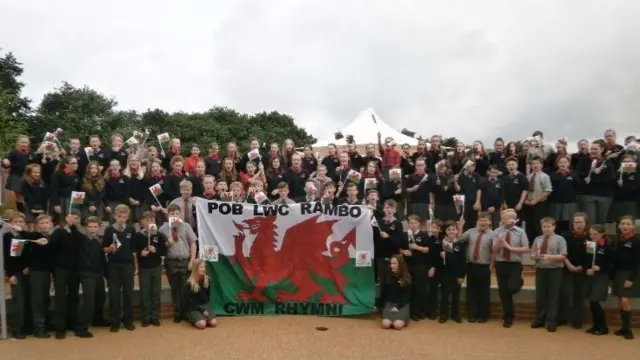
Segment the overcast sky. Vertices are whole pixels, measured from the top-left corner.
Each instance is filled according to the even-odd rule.
[[[87,85],[117,99],[122,109],[162,108],[168,110],[201,111],[215,105],[225,105],[247,113],[273,109],[294,115],[298,123],[321,140],[343,127],[364,108],[372,106],[383,120],[396,129],[408,128],[424,135],[438,133],[468,141],[479,139],[492,142],[497,134],[513,140],[529,136],[534,128],[544,131],[547,139],[566,136],[570,139],[601,136],[603,129],[613,127],[623,134],[639,133],[640,91],[640,1],[636,0],[349,0],[267,0],[120,0],[98,1],[64,0],[0,0],[0,47],[15,54],[25,65],[26,95],[39,102],[43,94],[65,81],[77,86]]]

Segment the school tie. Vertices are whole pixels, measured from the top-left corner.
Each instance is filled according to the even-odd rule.
[[[507,249],[503,249],[503,255],[504,259],[506,262],[510,262],[511,258],[511,251]],[[510,232],[507,232],[505,236],[505,240],[506,244],[511,245],[511,236]]]
[[[530,194],[534,192],[535,188],[535,181],[538,174],[535,172],[533,172],[529,181],[529,186],[528,191]]]
[[[178,232],[178,228],[177,227],[173,227],[171,231],[172,237],[174,242],[178,242],[179,236]]]
[[[484,232],[482,231],[478,231],[478,234],[474,248],[473,255],[473,261],[476,262],[479,260],[480,245],[481,243],[482,237]]]
[[[190,220],[191,210],[190,201],[189,199],[185,199],[184,202],[184,207],[183,212],[184,210],[184,215],[183,215],[185,223],[189,224],[191,223]]]
[[[547,253],[548,248],[548,244],[550,237],[549,235],[545,235],[543,238],[542,245],[541,243],[540,250],[540,254],[543,255]]]

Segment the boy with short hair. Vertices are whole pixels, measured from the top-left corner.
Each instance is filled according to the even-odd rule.
[[[336,194],[337,189],[335,183],[333,182],[327,182],[324,186],[324,192],[321,198],[320,199],[321,203],[326,204],[337,204],[338,200],[339,200]]]
[[[216,194],[214,198],[216,200],[222,200],[222,195],[228,192],[228,186],[226,182],[224,181],[218,181],[215,186]]]
[[[121,324],[121,310],[122,312],[122,319],[125,329],[131,331],[135,329],[133,322],[132,300],[134,285],[134,272],[135,250],[133,242],[133,236],[136,230],[127,224],[130,214],[130,210],[128,206],[122,204],[115,207],[114,215],[115,222],[104,231],[103,250],[107,256],[108,270],[109,308],[111,325],[110,332],[118,332]]]
[[[358,202],[359,202],[358,195],[358,187],[355,183],[351,182],[350,181],[347,185],[347,191],[346,189],[347,196],[340,201],[341,204],[352,205],[359,205]]]
[[[191,266],[196,259],[197,249],[196,245],[197,237],[190,226],[186,226],[179,221],[180,209],[177,205],[173,204],[167,208],[169,221],[165,223],[159,228],[159,232],[163,234],[167,239],[166,243],[167,247],[164,263],[167,278],[170,286],[174,312],[174,322],[179,323],[183,318],[182,293],[191,269]]]
[[[536,261],[536,309],[535,318],[531,325],[531,328],[540,328],[546,325],[548,332],[555,332],[557,325],[557,319],[564,264],[567,254],[567,246],[566,241],[562,236],[555,234],[555,227],[556,223],[554,219],[549,217],[544,217],[540,222],[542,234],[535,239],[531,249],[531,258]]]
[[[215,177],[212,175],[205,175],[202,182],[203,190],[202,197],[208,200],[214,200],[216,196],[215,185]]]
[[[251,204],[255,204],[257,203],[255,197],[258,193],[264,193],[264,184],[261,180],[255,179],[251,181],[250,186],[248,190],[249,196],[247,196],[246,202]],[[269,204],[269,200],[265,198],[260,204]]]
[[[466,257],[468,265],[466,295],[468,321],[472,323],[476,322],[483,323],[487,322],[490,315],[490,306],[491,264],[493,260],[492,251],[495,236],[491,228],[492,215],[486,212],[479,212],[477,222],[475,227],[468,230],[461,236],[460,241],[468,244],[467,249]]]
[[[409,215],[407,219],[409,228],[405,234],[400,251],[405,258],[412,278],[412,289],[410,309],[412,320],[417,321],[424,320],[427,315],[427,289],[428,285],[427,276],[428,255],[432,245],[427,234],[421,231],[421,224],[419,216],[415,215]]]
[[[78,259],[79,277],[83,289],[81,305],[79,309],[77,325],[75,335],[82,338],[92,338],[93,334],[88,331],[96,312],[96,306],[102,305],[96,303],[96,296],[99,292],[99,287],[104,288],[103,272],[104,270],[104,253],[101,240],[99,235],[99,231],[103,221],[97,217],[90,217],[86,219],[85,234],[80,233],[75,226],[72,230],[74,237],[80,242]]]
[[[504,182],[498,178],[500,173],[496,164],[491,164],[488,169],[486,180],[480,183],[477,193],[474,208],[484,212],[488,212],[491,217],[491,229],[495,228],[499,226],[501,206],[505,201]]]
[[[140,298],[142,321],[142,326],[146,327],[151,324],[155,326],[160,326],[160,306],[162,269],[161,268],[162,258],[166,253],[166,246],[167,238],[164,234],[157,231],[157,227],[155,221],[155,216],[153,212],[144,212],[140,220],[140,231],[136,233],[134,241],[136,251],[140,292]]]
[[[11,307],[13,311],[13,316],[8,323],[11,327],[12,336],[16,339],[25,339],[26,329],[32,325],[27,322],[31,317],[29,291],[29,283],[28,253],[23,250],[13,255],[11,249],[13,239],[21,239],[20,234],[26,226],[25,215],[17,211],[11,210],[7,210],[4,214],[5,221],[7,222],[7,231],[3,236],[3,250],[5,275],[8,279],[11,290]]]
[[[243,195],[244,187],[242,183],[238,181],[231,183],[229,189],[231,193],[232,197],[232,202],[242,203],[245,200]]]
[[[289,198],[289,185],[285,182],[280,182],[278,185],[278,193],[279,197],[271,203],[275,205],[288,204],[293,204],[296,202],[295,201]]]
[[[397,203],[393,200],[385,200],[383,209],[384,215],[382,221],[378,222],[379,232],[379,236],[374,236],[374,249],[377,272],[380,284],[384,284],[388,276],[389,260],[393,255],[398,254],[402,241],[403,227],[401,222],[395,217],[397,208]],[[385,302],[385,291],[381,290],[377,308],[382,309]]]
[[[441,293],[440,306],[440,315],[439,322],[444,323],[450,318],[456,322],[461,324],[460,307],[460,299],[461,285],[466,276],[466,243],[459,241],[459,229],[460,225],[453,221],[448,221],[445,225],[445,236],[442,241],[440,252],[441,264],[440,289]]]
[[[73,233],[80,221],[81,215],[80,211],[76,209],[72,209],[65,219],[65,226],[55,229],[51,235],[51,244],[54,254],[54,286],[55,290],[54,301],[54,321],[56,329],[55,333],[56,339],[65,339],[67,329],[75,329],[78,311],[79,293],[79,282],[77,265],[80,241]]]
[[[441,232],[444,225],[442,221],[438,219],[432,221],[428,221],[429,228],[428,235],[432,250],[429,253],[427,268],[428,285],[427,304],[427,317],[431,320],[437,319],[437,311],[439,296],[439,290],[441,274],[441,259],[439,250],[442,246],[442,241]]]
[[[182,220],[193,228],[197,227],[196,226],[195,207],[195,200],[192,194],[193,187],[192,183],[188,180],[184,180],[180,182],[180,197],[173,200],[170,205],[176,204],[180,209],[180,216],[179,216]]]

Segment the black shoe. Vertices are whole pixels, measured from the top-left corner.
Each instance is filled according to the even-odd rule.
[[[181,316],[175,315],[173,320],[175,324],[176,323],[180,323],[182,320]]]
[[[477,321],[477,319],[475,318],[469,318],[468,321],[470,323],[476,323]]]
[[[629,328],[629,331],[628,329],[624,335],[624,338],[628,340],[632,340],[634,339],[634,335],[632,331]]]
[[[437,318],[437,316],[433,315],[429,315],[428,318],[430,320],[436,320]]]
[[[583,326],[582,323],[577,322],[573,322],[572,325],[573,328],[576,329],[582,329]]]
[[[46,332],[43,330],[35,330],[34,333],[34,337],[42,339],[46,339],[50,338],[50,334]]]
[[[596,326],[595,325],[590,328],[586,330],[586,333],[592,334],[598,330]]]
[[[155,319],[151,321],[151,324],[156,327],[162,326],[161,325],[161,324],[159,320]]]
[[[119,331],[120,329],[120,325],[111,325],[110,328],[110,332],[115,333]]]
[[[144,327],[148,327],[150,324],[150,322],[145,320],[143,322],[142,320],[141,326]]]
[[[26,336],[24,332],[20,331],[14,331],[12,334],[13,338],[16,339],[21,340],[26,338]]]
[[[56,331],[55,334],[55,338],[59,340],[67,338],[66,337],[66,332],[64,331]]]
[[[124,324],[124,328],[129,331],[131,331],[135,330],[135,325],[131,322],[129,322]]]
[[[80,330],[82,331],[77,331],[75,332],[75,336],[81,338],[92,338],[93,336],[93,334],[87,330]]]
[[[619,336],[625,336],[627,331],[625,328],[621,328],[617,330],[614,333],[614,335]]]
[[[534,320],[530,326],[533,329],[543,328],[545,326],[544,323],[536,320]]]
[[[558,327],[554,324],[548,324],[546,327],[547,331],[550,332],[556,332],[557,328]]]
[[[604,335],[608,335],[609,333],[609,329],[607,328],[603,328],[599,329],[595,329],[590,333],[593,335],[600,336]]]
[[[488,319],[484,318],[480,318],[476,321],[479,323],[484,323],[488,322]]]
[[[503,322],[502,326],[505,328],[511,328],[513,325],[513,319],[504,319]]]
[[[453,315],[452,320],[457,323],[462,323],[462,320],[460,316],[454,316]]]
[[[449,320],[446,318],[439,318],[438,322],[442,324],[447,322]]]

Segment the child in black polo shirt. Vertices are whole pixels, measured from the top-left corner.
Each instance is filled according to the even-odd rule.
[[[115,332],[119,331],[121,322],[120,317],[120,313],[122,309],[122,319],[124,326],[127,330],[134,330],[132,307],[132,300],[134,284],[134,272],[135,250],[133,242],[133,235],[135,231],[133,227],[126,225],[130,215],[130,211],[128,206],[122,204],[115,207],[114,213],[115,223],[105,230],[103,245],[104,253],[107,254],[108,267],[109,308],[110,314],[111,328],[111,332]]]
[[[162,269],[161,265],[162,261],[161,256],[166,255],[166,245],[167,239],[165,235],[157,231],[157,226],[155,222],[155,214],[152,212],[144,212],[140,221],[140,231],[135,234],[135,244],[140,291],[142,320],[142,326],[146,327],[151,324],[155,326],[160,326],[160,308],[161,286]]]

